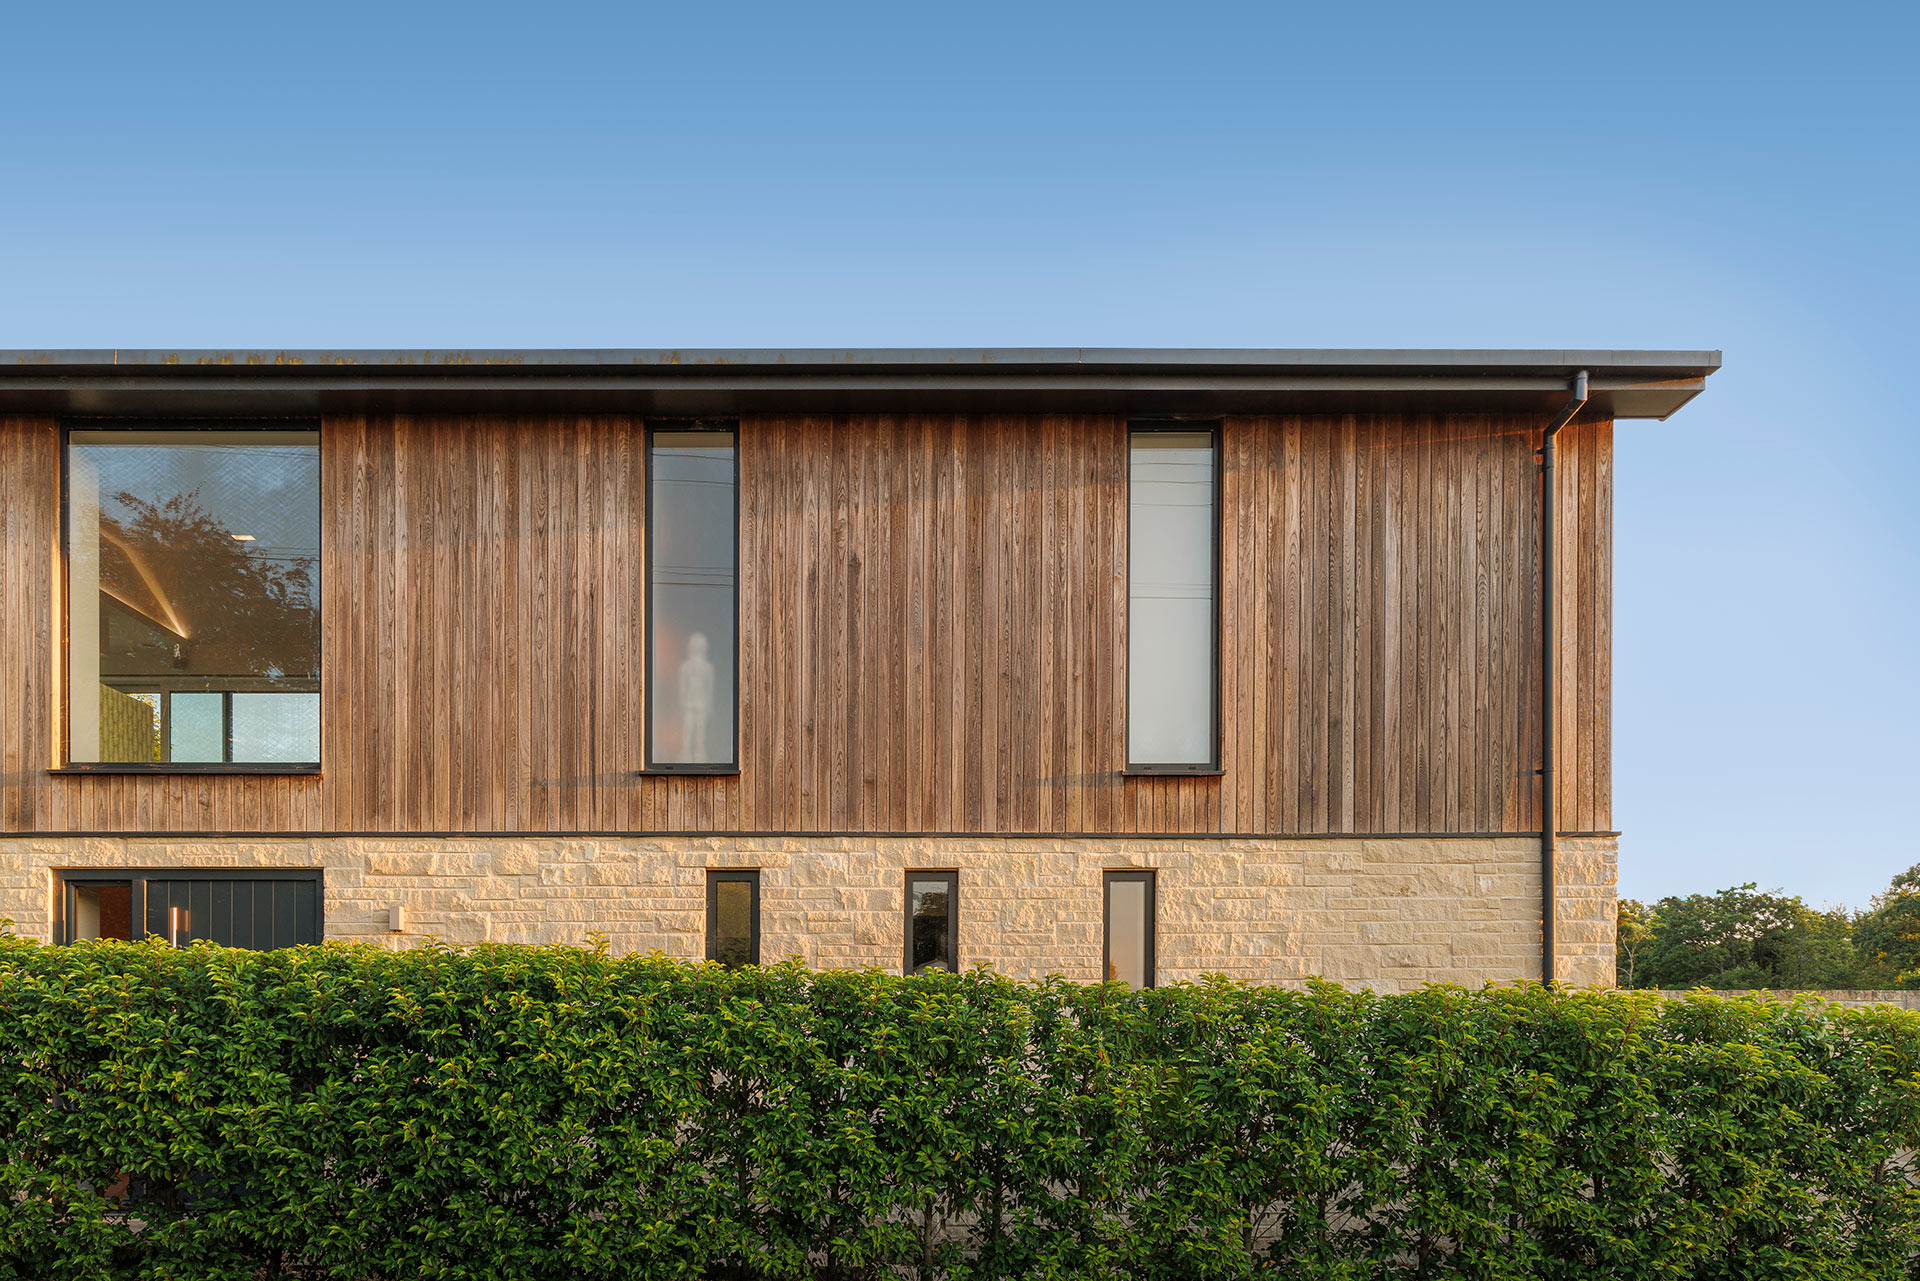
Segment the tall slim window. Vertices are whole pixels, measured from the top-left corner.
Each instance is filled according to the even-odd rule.
[[[1129,481],[1128,768],[1143,771],[1204,772],[1217,767],[1217,469],[1215,433],[1210,429],[1137,424],[1131,429]]]
[[[730,967],[760,963],[760,874],[756,871],[709,871],[707,888],[707,936],[706,957]]]
[[[76,765],[220,767],[228,764],[313,766],[320,761],[319,436],[312,430],[72,430],[68,436],[67,506],[69,711],[67,760]]]
[[[957,941],[958,872],[910,872],[906,873],[906,950],[904,972],[910,974],[932,969],[958,972]]]
[[[733,772],[736,767],[737,542],[735,434],[731,426],[654,428],[649,436],[648,569],[648,769],[686,772]]]
[[[1122,981],[1134,988],[1152,987],[1155,983],[1155,872],[1129,870],[1104,873],[1104,981]]]

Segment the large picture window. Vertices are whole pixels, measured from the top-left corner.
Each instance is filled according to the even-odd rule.
[[[736,769],[737,541],[735,433],[730,425],[656,426],[649,434],[647,534],[647,767],[661,771],[729,773]]]
[[[1135,424],[1130,431],[1127,660],[1127,722],[1129,770],[1145,772],[1208,772],[1218,766],[1217,693],[1217,465],[1215,431],[1183,425]]]
[[[118,430],[69,431],[67,480],[68,640],[68,759],[74,766],[217,768],[235,766],[319,767],[319,439],[314,430]]]

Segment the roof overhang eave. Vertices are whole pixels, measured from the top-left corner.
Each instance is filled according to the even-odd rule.
[[[1486,352],[1471,362],[1460,352],[1355,352],[1338,361],[1323,352],[1098,352],[1067,348],[1055,353],[858,353],[701,353],[706,359],[666,361],[660,353],[511,353],[483,360],[429,361],[426,353],[314,353],[214,360],[205,353],[141,353],[138,362],[110,353],[0,353],[0,412],[88,415],[155,414],[195,415],[390,412],[593,412],[665,415],[794,412],[1021,412],[1188,413],[1467,411],[1546,413],[1561,403],[1574,371],[1590,370],[1592,416],[1665,418],[1700,392],[1719,361],[1718,353]],[[1565,361],[1528,363],[1549,354]]]

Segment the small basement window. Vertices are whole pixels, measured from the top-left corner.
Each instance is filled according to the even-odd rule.
[[[906,877],[906,950],[903,972],[910,974],[931,970],[958,972],[957,943],[957,871],[939,872],[907,872]]]
[[[756,871],[709,871],[707,890],[707,958],[732,968],[760,962],[760,873]]]
[[[1136,989],[1155,986],[1155,872],[1127,870],[1106,872],[1104,876],[1104,980],[1123,982]]]
[[[239,878],[227,870],[155,869],[130,872],[102,870],[60,872],[55,940],[64,943],[87,939],[141,940],[154,935],[180,947],[201,939],[225,946],[260,950],[319,943],[323,937],[321,872],[317,870],[258,871]]]

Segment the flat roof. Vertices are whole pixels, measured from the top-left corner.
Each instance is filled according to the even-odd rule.
[[[1021,412],[1186,413],[1450,411],[1549,412],[1562,406],[1575,373],[1590,373],[1588,417],[1666,418],[1701,392],[1721,363],[1720,351],[1628,350],[992,348],[910,349],[788,349],[0,350],[0,412],[65,414],[306,415],[327,412],[589,412],[695,415],[771,412]]]

